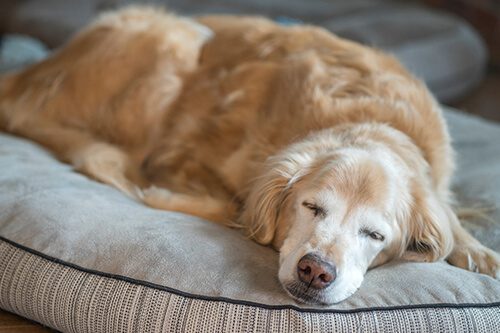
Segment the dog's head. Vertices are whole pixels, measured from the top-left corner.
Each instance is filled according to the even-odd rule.
[[[280,251],[279,280],[290,295],[301,302],[329,304],[341,301],[353,294],[359,287],[367,270],[396,258],[405,256],[414,260],[430,261],[447,256],[453,243],[448,219],[453,218],[451,209],[441,202],[434,190],[427,165],[418,148],[404,134],[384,125],[357,125],[318,133],[292,146],[269,159],[264,173],[256,181],[249,194],[242,217],[250,227],[253,238],[263,244],[271,244]]]

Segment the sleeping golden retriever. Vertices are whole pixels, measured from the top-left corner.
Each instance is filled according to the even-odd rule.
[[[380,52],[337,37],[320,28],[309,26],[282,27],[262,18],[226,16],[199,17],[195,20],[175,16],[155,9],[134,7],[102,16],[49,58],[21,72],[3,77],[0,87],[0,125],[4,130],[36,141],[49,148],[56,156],[92,178],[115,187],[135,199],[155,208],[184,212],[226,225],[244,228],[250,237],[261,244],[270,244],[280,252],[279,279],[288,293],[301,302],[330,304],[345,299],[358,289],[367,270],[397,258],[421,261],[445,260],[456,266],[500,278],[500,256],[482,245],[463,228],[451,207],[450,178],[453,171],[453,152],[441,109],[423,84],[409,74],[395,59]]]

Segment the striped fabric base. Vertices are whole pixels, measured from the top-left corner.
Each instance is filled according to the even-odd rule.
[[[269,306],[231,300],[191,295],[164,287],[133,280],[124,277],[89,271],[48,257],[4,239],[0,239],[0,307],[64,332],[267,332],[317,332],[321,331],[370,332],[500,332],[500,303],[492,304],[431,305],[339,311],[303,310],[290,306]]]

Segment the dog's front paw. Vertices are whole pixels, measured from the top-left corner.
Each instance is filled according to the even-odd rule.
[[[447,259],[448,262],[453,265],[470,271],[477,272],[489,275],[500,281],[500,255],[493,251],[481,245],[475,245],[475,246],[455,248]]]
[[[169,204],[173,195],[172,192],[164,188],[159,188],[155,186],[152,186],[142,191],[142,199],[145,204],[151,207],[161,209],[169,209]]]

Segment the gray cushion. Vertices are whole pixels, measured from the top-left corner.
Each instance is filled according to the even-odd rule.
[[[31,37],[19,35],[8,35],[2,37],[0,48],[0,74],[8,71],[20,69],[32,63],[39,61],[47,56],[49,52],[43,43]]]
[[[467,23],[455,17],[419,6],[411,5],[407,2],[383,0],[265,0],[250,1],[240,0],[162,0],[150,1],[128,0],[95,0],[83,1],[49,0],[42,1],[32,0],[4,0],[0,6],[0,30],[29,34],[39,38],[51,46],[59,46],[73,33],[87,22],[100,10],[113,8],[123,4],[144,2],[161,4],[181,13],[188,14],[218,13],[259,14],[274,18],[286,16],[323,26],[340,35],[393,53],[418,76],[422,78],[441,101],[450,101],[463,95],[468,91],[482,78],[487,59],[485,46],[481,39]]]
[[[187,320],[213,329],[228,324],[222,318],[239,323],[241,331],[246,330],[242,323],[269,325],[288,331],[291,324],[305,328],[329,329],[340,316],[347,322],[347,331],[362,329],[367,322],[359,321],[361,315],[375,318],[374,332],[389,324],[397,332],[405,328],[432,329],[464,325],[463,330],[494,331],[500,321],[500,282],[487,276],[469,272],[441,262],[427,263],[393,262],[368,272],[360,290],[347,300],[329,307],[312,307],[297,303],[287,296],[277,281],[278,257],[276,252],[246,239],[239,233],[190,216],[151,209],[131,200],[112,188],[95,182],[71,170],[69,166],[56,161],[51,155],[33,143],[6,135],[0,136],[0,273],[0,307],[62,330],[87,331],[82,328],[95,327],[94,331],[113,331],[114,325],[139,325],[145,310],[155,312],[148,315],[149,324],[160,328],[162,323],[176,321],[178,311]],[[500,127],[468,116],[448,111],[447,115],[459,154],[460,167],[456,184],[465,197],[496,203],[500,202]],[[496,250],[500,250],[500,226],[495,222],[482,221],[467,225],[483,242]],[[264,315],[248,315],[263,308]],[[493,218],[500,221],[498,210]],[[194,314],[204,318],[193,318]]]

